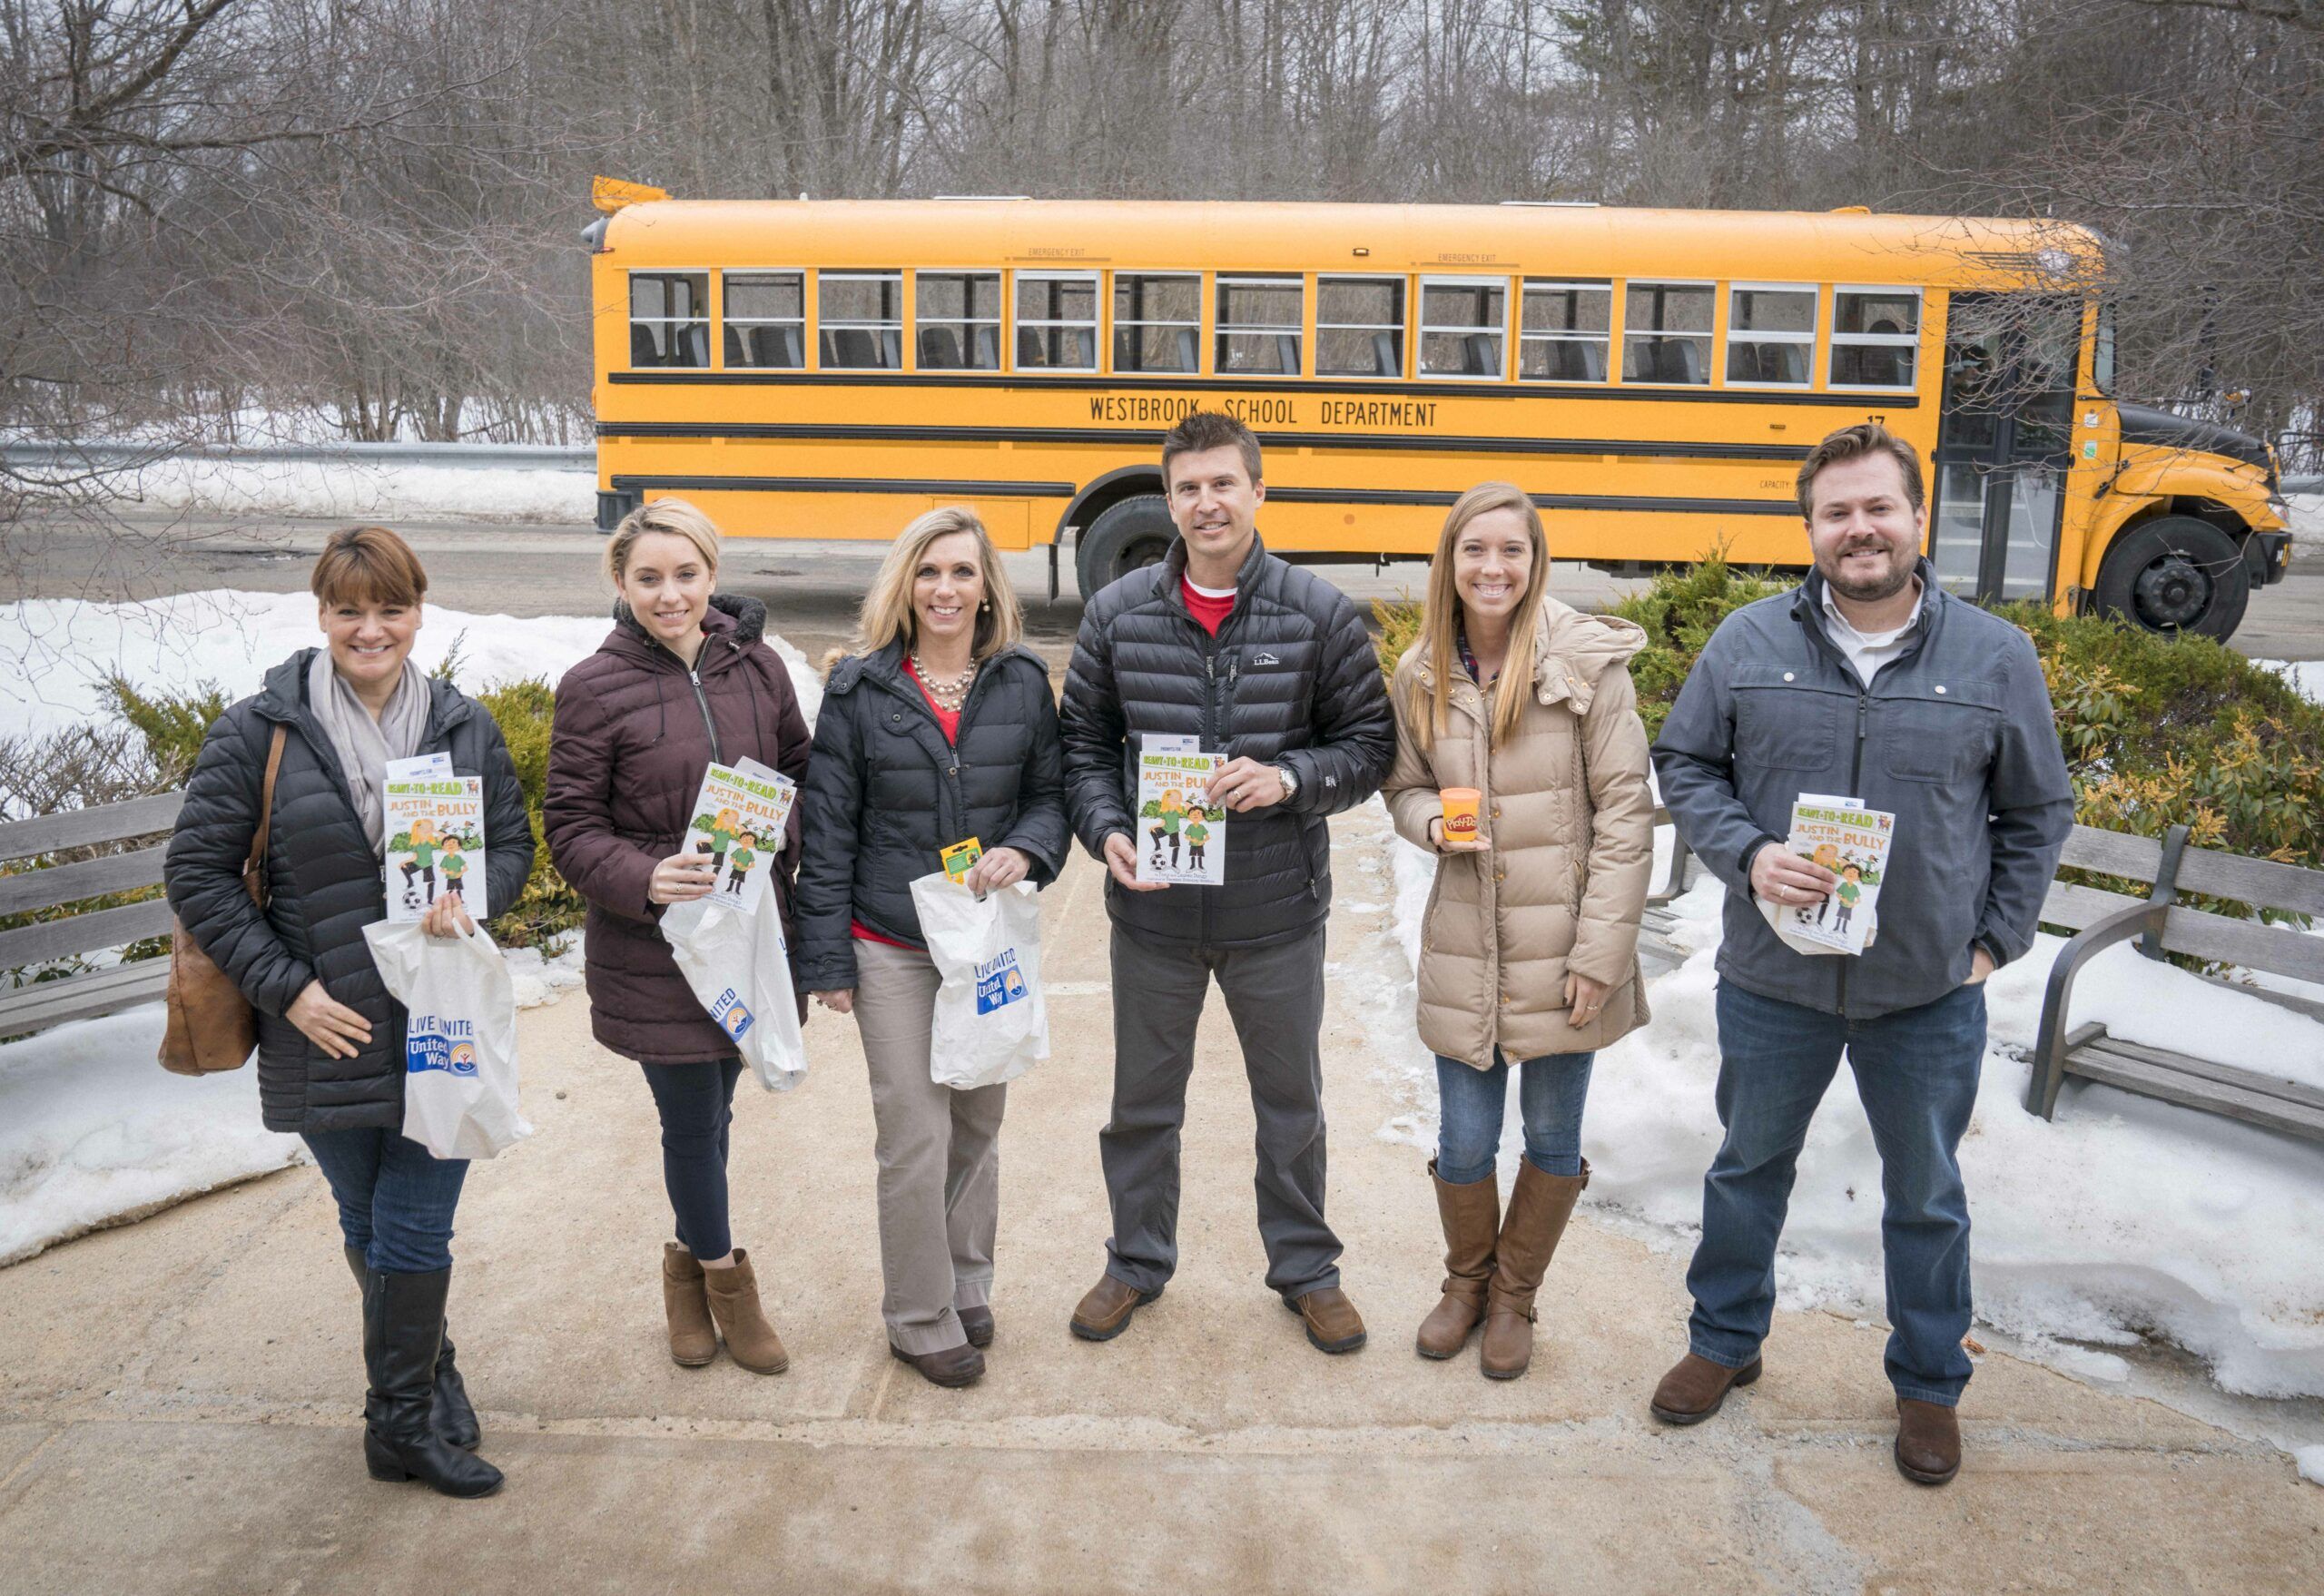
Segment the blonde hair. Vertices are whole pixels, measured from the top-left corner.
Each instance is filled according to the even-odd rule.
[[[1018,644],[1023,635],[1019,606],[985,526],[971,508],[954,506],[936,508],[915,518],[901,530],[889,550],[863,598],[854,635],[844,653],[870,655],[901,638],[908,650],[917,645],[917,618],[911,603],[917,569],[928,548],[939,538],[960,533],[970,534],[976,541],[985,597],[975,617],[971,657],[979,662]],[[834,651],[832,662],[843,655]]]
[[[1525,491],[1507,482],[1486,482],[1463,493],[1449,511],[1432,562],[1420,635],[1422,657],[1429,668],[1430,681],[1414,678],[1408,689],[1405,721],[1419,748],[1426,754],[1448,721],[1453,676],[1462,670],[1458,644],[1462,608],[1455,587],[1453,551],[1462,532],[1478,517],[1504,509],[1521,512],[1531,541],[1531,559],[1526,586],[1511,617],[1508,656],[1493,689],[1489,745],[1498,747],[1515,731],[1533,685],[1532,651],[1550,572],[1546,534],[1536,507]]]
[[[618,591],[635,543],[645,535],[659,533],[679,536],[694,544],[714,579],[719,561],[720,535],[714,522],[703,511],[683,498],[666,498],[643,504],[625,516],[606,544],[602,568],[608,580]]]

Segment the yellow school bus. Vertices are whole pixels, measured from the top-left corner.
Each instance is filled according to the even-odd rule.
[[[1246,420],[1264,443],[1267,546],[1294,559],[1424,559],[1456,495],[1481,479],[1514,480],[1541,506],[1555,555],[1630,574],[1725,547],[1738,563],[1798,567],[1807,549],[1792,486],[1797,463],[1827,431],[1871,416],[1913,443],[1931,464],[1931,553],[1943,581],[1967,596],[2104,607],[2161,631],[2232,632],[2252,585],[2281,578],[2290,547],[2273,454],[2258,438],[2114,400],[2096,238],[2055,222],[1836,213],[1748,213],[1586,207],[1048,202],[1000,198],[890,202],[693,202],[600,179],[591,269],[601,526],[647,498],[682,493],[736,537],[881,539],[934,504],[972,504],[1004,548],[1049,547],[1052,585],[1068,543],[1085,594],[1160,556],[1174,534],[1162,503],[1157,443],[1175,419],[1200,407]]]

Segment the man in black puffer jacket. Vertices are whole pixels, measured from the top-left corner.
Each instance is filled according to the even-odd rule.
[[[1264,494],[1258,442],[1239,421],[1197,411],[1166,435],[1162,464],[1170,513],[1181,534],[1162,562],[1115,583],[1088,601],[1061,704],[1069,811],[1077,835],[1108,866],[1117,1059],[1112,1115],[1100,1143],[1114,1224],[1106,1275],[1076,1308],[1071,1328],[1086,1340],[1111,1339],[1175,1269],[1179,1138],[1197,1021],[1214,976],[1237,1028],[1257,1116],[1259,1229],[1270,1260],[1266,1283],[1304,1317],[1310,1341],[1327,1353],[1354,1350],[1365,1338],[1362,1321],[1338,1286],[1339,1241],[1324,1218],[1326,1145],[1319,1076],[1324,925],[1330,903],[1328,817],[1374,793],[1393,764],[1395,734],[1372,638],[1356,607],[1333,586],[1266,553],[1255,527]],[[1210,813],[1226,812],[1223,886],[1155,886],[1136,880],[1137,755],[1146,736],[1187,737],[1230,758],[1209,782]]]

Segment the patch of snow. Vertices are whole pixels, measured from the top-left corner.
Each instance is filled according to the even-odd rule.
[[[153,1004],[64,1027],[0,1047],[0,1266],[27,1257],[61,1240],[143,1215],[215,1187],[308,1159],[300,1138],[262,1129],[255,1067],[197,1079],[168,1074],[155,1062],[165,1019],[162,1005]]]
[[[2280,660],[2255,659],[2250,663],[2282,676],[2295,690],[2312,702],[2324,704],[2324,660],[2284,661]]]
[[[469,521],[563,524],[594,524],[596,480],[594,471],[505,465],[472,467],[345,458],[328,461],[290,461],[221,458],[194,456],[172,456],[119,474],[106,483],[107,493],[148,507],[225,514],[315,517],[348,521],[454,517]]]
[[[2118,1383],[2126,1366],[2088,1345],[2125,1345],[2153,1333],[2206,1359],[2221,1388],[2261,1396],[2324,1395],[2324,1149],[2227,1119],[2085,1082],[2069,1081],[2051,1123],[2022,1108],[2046,979],[2061,943],[2048,935],[1988,982],[1989,1044],[1976,1108],[1960,1152],[1974,1219],[1973,1262],[1979,1319],[2024,1340],[2035,1355],[2091,1378]],[[1724,890],[1709,873],[1672,905],[1685,964],[1651,982],[1652,1022],[1599,1055],[1582,1133],[1594,1176],[1586,1199],[1603,1217],[1665,1244],[1691,1244],[1700,1227],[1701,1181],[1721,1140],[1712,1100],[1718,1063],[1713,968]],[[1783,1305],[1878,1316],[1883,1311],[1880,1165],[1849,1070],[1842,1066],[1802,1152],[1776,1276]],[[2116,1035],[2245,1066],[2260,1059],[2299,1079],[2324,1086],[2324,1025],[2141,957],[2126,944],[2094,961],[2076,984],[2074,1020],[2102,1019]],[[1413,1032],[1410,981],[1393,992],[1405,1046],[1382,1029],[1383,1052],[1422,1108],[1382,1130],[1384,1138],[1433,1148],[1435,1128],[1433,1068]],[[1412,968],[1434,860],[1425,852],[1393,839],[1393,937]],[[1512,1115],[1502,1167],[1511,1170],[1521,1139]]]
[[[2324,1444],[2301,1447],[2294,1453],[2299,1477],[2312,1483],[2324,1485]]]

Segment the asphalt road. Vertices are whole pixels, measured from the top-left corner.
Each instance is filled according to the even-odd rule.
[[[158,516],[107,529],[72,521],[30,522],[8,530],[0,547],[0,601],[35,596],[114,601],[215,588],[276,591],[302,589],[323,539],[340,522]],[[459,522],[398,522],[428,568],[432,599],[449,607],[486,614],[586,614],[605,608],[611,597],[597,567],[604,540],[593,527]],[[884,545],[736,539],[728,544],[721,588],[758,597],[769,606],[771,626],[813,658],[845,642]],[[2255,594],[2233,646],[2256,658],[2324,659],[2324,555],[2295,561],[2290,579]],[[1062,668],[1081,612],[1069,556],[1059,562],[1060,597],[1049,600],[1048,550],[1007,556],[1008,571],[1025,606],[1030,644]],[[1407,563],[1379,571],[1364,565],[1327,565],[1316,568],[1360,601],[1421,593],[1425,567]],[[1612,579],[1580,565],[1559,562],[1553,568],[1553,593],[1579,607],[1600,607],[1642,584]]]

